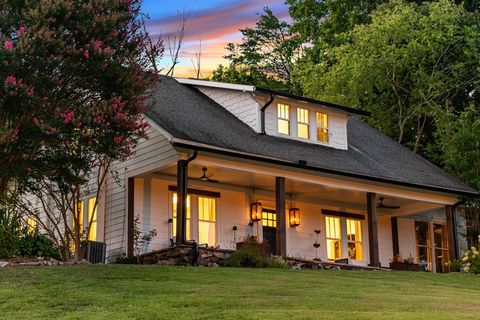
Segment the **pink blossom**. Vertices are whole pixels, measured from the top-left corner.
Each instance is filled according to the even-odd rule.
[[[33,119],[33,123],[38,126],[40,126],[40,120],[39,122],[38,118],[34,117]]]
[[[121,141],[122,143],[123,137],[124,136],[117,136],[114,138],[114,142],[117,144],[119,144]]]
[[[18,84],[17,83],[17,78],[16,80],[15,76],[11,75],[7,77],[5,81],[5,84],[14,85]]]
[[[26,28],[24,26],[20,26],[18,30],[17,31],[17,36],[20,36],[26,32]]]
[[[89,50],[88,49],[84,51],[83,54],[86,59],[89,59]]]
[[[60,117],[64,119],[64,124],[67,124],[71,122],[72,120],[74,115],[74,111],[65,111],[65,112],[60,114]]]
[[[6,40],[8,41],[5,41],[4,48],[8,50],[12,50],[13,48],[13,44],[10,40]]]
[[[95,40],[93,46],[93,47],[95,50],[99,50],[103,45],[103,42],[100,40]]]
[[[31,97],[34,95],[34,87],[30,87],[30,88],[27,94],[30,98]]]

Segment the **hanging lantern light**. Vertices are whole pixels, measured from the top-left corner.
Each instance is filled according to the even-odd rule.
[[[255,202],[251,204],[251,221],[256,222],[262,220],[262,204],[259,202]]]
[[[295,227],[300,225],[300,212],[299,208],[292,208],[290,209],[289,210],[289,219],[290,225],[291,227]]]

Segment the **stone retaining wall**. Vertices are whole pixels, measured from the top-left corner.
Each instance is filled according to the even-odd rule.
[[[140,262],[144,264],[174,265],[183,266],[190,265],[194,265],[194,260],[195,254],[193,246],[180,246],[178,247],[172,247],[144,254],[139,257]],[[223,266],[226,259],[234,252],[229,250],[223,250],[200,247],[198,249],[198,255],[196,265],[203,266]]]

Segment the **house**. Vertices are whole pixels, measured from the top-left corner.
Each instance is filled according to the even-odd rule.
[[[92,239],[106,242],[108,261],[114,261],[122,252],[133,252],[133,237],[131,229],[137,216],[141,232],[156,229],[158,233],[148,250],[162,249],[187,240],[195,240],[198,244],[223,249],[235,249],[236,243],[248,235],[255,235],[262,241],[267,241],[275,254],[283,256],[328,261],[347,259],[350,264],[388,267],[393,255],[400,255],[405,259],[410,257],[430,271],[445,272],[445,263],[458,255],[464,245],[458,231],[464,227],[455,210],[463,195],[478,195],[476,191],[371,127],[361,119],[369,114],[360,110],[252,86],[187,79],[162,78],[156,97],[156,105],[145,115],[150,123],[149,139],[141,142],[132,158],[116,165],[119,183],[112,178],[107,180]],[[84,202],[88,209],[88,196]]]

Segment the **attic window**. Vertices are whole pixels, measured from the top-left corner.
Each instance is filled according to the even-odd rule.
[[[308,109],[298,108],[297,109],[297,134],[299,138],[309,139],[309,113]]]
[[[317,140],[321,142],[328,142],[328,115],[324,113],[318,112],[316,114],[317,135]]]
[[[282,104],[278,104],[277,106],[278,118],[278,131],[279,133],[289,135],[290,133],[290,106],[288,105]]]

